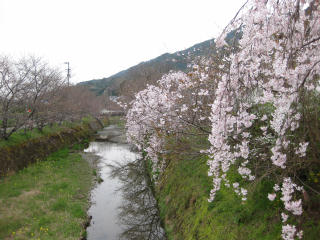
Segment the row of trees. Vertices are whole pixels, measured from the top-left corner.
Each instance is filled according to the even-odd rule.
[[[249,0],[240,10],[216,42],[217,52],[210,58],[197,59],[190,73],[172,72],[162,77],[156,85],[151,85],[136,94],[133,101],[124,105],[128,107],[127,119],[128,139],[140,149],[144,149],[153,163],[154,173],[161,173],[167,164],[165,157],[168,151],[168,139],[173,138],[178,142],[190,136],[202,136],[208,139],[209,145],[207,149],[202,143],[198,146],[195,140],[190,148],[194,154],[204,154],[208,155],[209,174],[213,180],[213,187],[208,201],[213,201],[222,184],[234,190],[243,201],[247,200],[248,190],[246,186],[267,179],[274,184],[273,190],[266,196],[271,202],[278,198],[282,203],[282,238],[286,240],[301,239],[303,235],[301,224],[303,216],[303,199],[307,205],[310,196],[319,195],[319,186],[309,181],[310,171],[319,171],[319,143],[320,57],[320,4],[318,0]],[[231,31],[238,32],[242,36],[240,40],[225,41],[226,34]],[[229,180],[229,173],[235,169],[242,181]],[[184,152],[179,149],[180,154]]]
[[[73,86],[67,86],[64,78],[59,70],[50,66],[40,58],[30,57],[14,60],[5,56],[0,56],[0,139],[7,139],[15,132],[22,128],[29,129],[36,127],[41,131],[45,125],[65,121],[74,121],[90,114],[94,115],[98,114],[102,107],[101,101],[94,96],[89,90],[83,87]]]

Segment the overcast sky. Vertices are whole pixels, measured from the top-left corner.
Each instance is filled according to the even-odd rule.
[[[31,54],[42,57],[52,65],[65,69],[64,62],[69,61],[72,71],[72,83],[106,77],[139,63],[153,58],[167,52],[172,53],[189,47],[195,44],[215,37],[233,16],[245,0],[124,0],[0,0],[0,53],[15,57],[19,57]]]

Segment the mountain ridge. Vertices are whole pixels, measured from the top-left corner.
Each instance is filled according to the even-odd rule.
[[[78,83],[77,85],[86,86],[97,95],[117,96],[128,92],[133,93],[142,89],[148,84],[153,84],[164,74],[168,73],[170,71],[187,71],[188,64],[196,57],[209,55],[214,49],[214,39],[210,39],[199,43],[198,43],[184,50],[173,52],[175,53],[165,53],[155,58],[145,61],[140,62],[140,63],[130,67],[117,73],[105,78],[89,80]]]

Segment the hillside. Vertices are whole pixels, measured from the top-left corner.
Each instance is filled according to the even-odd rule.
[[[123,94],[127,95],[142,89],[145,87],[146,83],[150,84],[153,83],[160,78],[163,74],[167,73],[171,70],[177,70],[186,71],[189,62],[199,56],[205,56],[212,53],[214,49],[214,40],[212,39],[195,45],[187,49],[170,54],[171,53],[166,53],[158,57],[148,61],[139,63],[139,64],[106,78],[81,82],[77,85],[82,85],[87,86],[98,95],[106,94],[110,96],[115,95]]]

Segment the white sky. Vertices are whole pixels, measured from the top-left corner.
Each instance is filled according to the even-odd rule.
[[[106,77],[139,63],[156,57],[166,52],[170,53],[188,48],[195,44],[215,37],[235,14],[245,0],[96,0],[0,0],[0,53],[16,57],[22,57],[30,54],[42,57],[52,65],[65,69],[64,62],[69,61],[72,72],[71,83]]]

